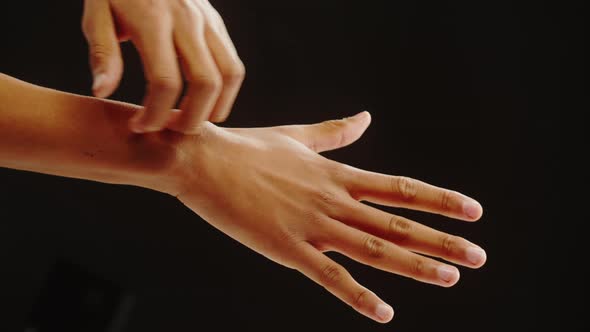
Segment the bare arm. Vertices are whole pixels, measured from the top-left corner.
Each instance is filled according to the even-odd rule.
[[[128,128],[127,122],[139,107],[134,105],[76,95],[40,87],[0,74],[0,166],[10,168],[112,183],[137,185],[146,187],[155,186],[163,191],[173,194],[176,189],[174,179],[168,176],[173,170],[178,159],[172,143],[181,136],[168,131],[143,135],[133,134]],[[159,181],[159,184],[151,183],[151,178],[156,174],[166,177],[168,181]]]

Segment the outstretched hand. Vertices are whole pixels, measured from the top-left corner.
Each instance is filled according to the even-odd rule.
[[[360,202],[364,201],[436,213],[467,221],[475,221],[481,217],[482,208],[476,201],[453,191],[436,187],[407,177],[385,175],[362,170],[327,159],[320,152],[346,146],[359,138],[370,124],[370,115],[364,112],[350,118],[317,124],[245,129],[225,129],[206,121],[197,127],[194,135],[185,135],[169,130],[143,135],[135,135],[128,130],[126,123],[140,107],[73,95],[31,85],[0,73],[0,166],[16,169],[102,182],[140,186],[174,195],[211,224],[238,241],[278,263],[298,270],[362,313],[380,322],[388,322],[393,316],[393,310],[370,291],[357,283],[347,271],[322,252],[338,251],[358,261],[383,270],[441,286],[451,286],[459,280],[457,267],[426,257],[434,256],[472,268],[482,267],[487,257],[482,249],[464,239],[435,230],[405,218],[388,213]]]
[[[333,161],[321,156],[319,152],[340,148],[352,143],[361,136],[371,121],[370,114],[364,112],[350,118],[314,124],[247,129],[224,129],[205,122],[195,139],[205,144],[186,144],[181,148],[185,164],[179,198],[183,203],[224,233],[279,264],[298,270],[359,312],[379,322],[387,322],[393,318],[393,310],[375,294],[355,281],[346,270],[322,252],[336,251],[358,261],[382,270],[448,288],[459,280],[459,270],[455,267],[424,255],[439,257],[453,263],[477,269],[486,262],[486,254],[480,247],[462,238],[438,231],[406,218],[388,213],[362,203],[363,201],[435,213],[466,221],[476,221],[482,216],[482,208],[476,201],[457,192],[433,186],[407,177],[386,175],[362,170]]]

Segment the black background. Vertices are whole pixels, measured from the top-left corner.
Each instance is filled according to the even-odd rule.
[[[227,126],[260,126],[313,122],[347,116],[366,109],[373,114],[373,124],[359,142],[340,151],[325,154],[333,159],[371,170],[414,177],[468,194],[481,201],[485,211],[481,223],[467,224],[441,217],[407,211],[401,213],[439,229],[462,235],[488,250],[488,264],[476,272],[461,267],[462,279],[454,288],[444,289],[381,272],[336,255],[330,254],[349,268],[355,277],[392,304],[397,313],[392,323],[383,326],[363,317],[299,274],[275,264],[215,230],[169,196],[134,187],[116,186],[1,169],[0,272],[0,331],[22,331],[56,261],[70,262],[123,289],[133,300],[124,331],[197,331],[214,324],[215,330],[298,331],[429,331],[434,330],[475,331],[524,330],[560,326],[561,304],[547,300],[560,292],[551,242],[561,198],[555,188],[563,94],[576,40],[569,32],[584,25],[574,14],[582,7],[558,8],[541,3],[519,4],[508,1],[219,1],[212,2],[222,15],[249,73]],[[81,1],[10,2],[2,3],[0,26],[1,40],[0,71],[35,84],[87,95],[91,84],[85,41],[80,30]],[[142,68],[132,45],[124,43],[125,75],[113,98],[139,104],[143,93]]]

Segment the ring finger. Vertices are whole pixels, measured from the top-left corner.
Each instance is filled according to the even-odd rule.
[[[459,270],[455,267],[417,254],[409,251],[395,244],[370,234],[348,226],[336,221],[330,234],[330,238],[322,245],[335,250],[347,256],[360,262],[382,270],[412,278],[420,281],[445,287],[449,287],[455,284],[459,279]]]
[[[445,233],[400,216],[394,215],[359,202],[351,201],[352,208],[347,211],[345,215],[337,218],[348,225],[392,242],[406,249],[428,255],[442,258],[449,261],[473,268],[481,267],[485,263],[486,255],[484,250],[463,238]]]
[[[186,20],[177,20],[174,30],[174,41],[180,57],[183,69],[184,77],[187,82],[186,92],[180,104],[181,113],[167,127],[185,133],[191,133],[202,121],[206,121],[210,116],[218,99],[223,84],[220,72],[205,39],[205,17],[196,6]]]

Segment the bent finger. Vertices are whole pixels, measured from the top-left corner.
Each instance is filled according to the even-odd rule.
[[[217,65],[223,81],[223,87],[216,104],[210,116],[209,120],[213,122],[221,122],[226,120],[230,113],[245,77],[245,67],[238,54],[221,17],[213,7],[208,3],[197,2],[197,6],[199,6],[206,17],[205,36],[211,53]]]
[[[90,66],[92,71],[93,79],[92,91],[96,97],[105,98],[112,94],[118,85],[121,79],[123,71],[123,62],[117,37],[115,25],[108,2],[101,0],[87,0],[84,4],[84,9],[82,21],[82,30],[88,43],[89,57]]]
[[[151,28],[143,31],[138,36],[134,35],[132,39],[137,48],[142,60],[147,81],[146,92],[146,96],[144,99],[144,109],[131,119],[131,123],[132,129],[136,132],[149,132],[158,131],[164,128],[170,118],[173,109],[180,94],[182,86],[182,81],[172,36],[172,29],[170,24],[164,23],[156,29]]]
[[[215,61],[205,40],[203,19],[198,11],[192,14],[193,19],[176,22],[174,33],[174,41],[182,61],[183,72],[187,87],[185,95],[182,100],[180,106],[181,112],[168,127],[177,131],[190,134],[200,123],[209,119],[221,92],[223,82]]]

